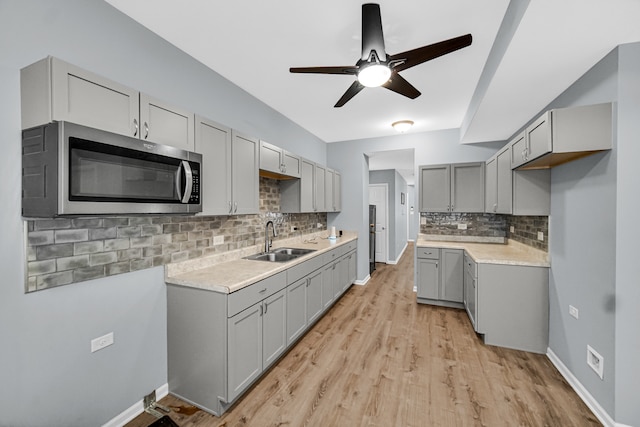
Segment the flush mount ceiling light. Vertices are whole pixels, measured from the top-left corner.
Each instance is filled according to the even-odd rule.
[[[407,131],[413,126],[414,122],[410,120],[400,120],[402,121],[397,121],[393,123],[392,122],[392,127],[397,131],[401,133],[403,133]]]

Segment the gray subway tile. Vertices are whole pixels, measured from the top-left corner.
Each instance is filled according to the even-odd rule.
[[[112,239],[104,240],[104,251],[113,251],[120,250],[129,249],[131,243],[130,239],[126,238],[119,239]]]
[[[89,240],[99,240],[112,239],[117,237],[117,227],[108,227],[106,228],[89,229]]]
[[[45,245],[36,247],[36,258],[39,260],[51,259],[55,258],[71,256],[73,255],[73,243],[68,243],[64,244]]]
[[[153,263],[152,258],[144,258],[140,259],[132,260],[130,262],[130,270],[132,271],[136,271],[144,269],[153,267]]]
[[[171,255],[169,254],[165,254],[163,255],[155,256],[152,258],[153,266],[159,266],[167,264],[171,262]]]
[[[157,224],[154,224],[150,225],[145,225],[141,226],[141,236],[151,236],[158,235],[163,233],[163,229],[162,225]]]
[[[88,267],[76,269],[77,270],[72,270],[73,274],[73,281],[76,282],[84,281],[104,277],[105,275],[105,268],[102,264],[98,266]]]
[[[140,248],[131,248],[133,249],[129,249],[117,251],[117,257],[118,261],[127,261],[133,259],[137,259],[142,257],[142,249]]]
[[[129,218],[113,217],[115,218],[105,218],[104,221],[104,227],[109,228],[113,227],[128,226],[129,224]]]
[[[58,272],[44,275],[40,276],[37,276],[36,286],[38,290],[40,290],[58,286],[70,284],[70,283],[74,282],[74,276],[72,271],[67,271],[63,272]]]
[[[54,230],[45,230],[43,231],[35,231],[28,233],[28,244],[32,246],[36,246],[50,244],[54,243]]]
[[[172,236],[169,234],[162,234],[160,235],[152,236],[152,240],[154,245],[171,243],[172,241]]]
[[[163,249],[162,245],[156,245],[154,246],[150,246],[142,248],[142,255],[144,258],[162,255],[163,251]]]
[[[72,221],[72,228],[103,228],[103,218],[73,218]]]
[[[131,248],[152,246],[153,244],[153,239],[150,235],[145,237],[134,237],[130,239],[130,246]]]
[[[54,258],[49,260],[28,262],[27,267],[28,272],[28,276],[33,276],[45,274],[52,273],[56,271],[56,262]]]
[[[77,256],[68,257],[60,258],[56,259],[57,271],[61,271],[72,270],[89,266],[89,255],[79,255]]]
[[[188,260],[188,252],[186,251],[182,252],[176,252],[171,254],[171,262],[179,262]]]
[[[125,227],[118,227],[117,230],[117,237],[121,238],[126,237],[140,237],[141,230],[140,226],[127,226]]]
[[[163,245],[162,244],[162,249],[163,253],[172,253],[179,252],[181,247],[181,246],[180,242],[173,242],[175,243],[170,243]]]
[[[176,233],[172,234],[172,242],[183,242],[188,240],[188,233],[184,232],[185,233]]]
[[[100,252],[104,250],[104,244],[102,240],[95,241],[83,242],[74,243],[74,254],[77,255],[95,253]]]
[[[129,220],[129,225],[140,225],[151,224],[151,217],[147,216],[141,216],[137,217],[130,217]]]
[[[103,252],[105,253],[91,254],[90,257],[90,265],[93,266],[103,265],[105,264],[114,263],[118,261],[116,252]]]
[[[49,230],[62,229],[67,229],[71,227],[71,219],[45,219],[41,220],[34,220],[34,230],[44,230],[51,229]]]
[[[165,234],[169,234],[178,233],[180,232],[180,224],[177,224],[172,223],[168,224],[163,224],[163,228],[162,232]]]
[[[56,230],[54,233],[54,239],[56,243],[68,243],[86,241],[89,239],[88,229],[71,229],[69,230]]]
[[[116,263],[112,264],[109,264],[105,266],[105,272],[106,276],[109,276],[119,274],[126,273],[131,271],[130,266],[130,262],[128,261],[125,261]]]

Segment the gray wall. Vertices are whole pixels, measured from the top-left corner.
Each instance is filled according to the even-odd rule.
[[[161,267],[24,295],[24,267],[23,224],[20,214],[21,181],[20,158],[20,68],[49,55],[54,56],[252,135],[262,138],[320,163],[326,163],[326,145],[320,140],[100,0],[13,0],[0,2],[0,144],[3,154],[0,158],[0,223],[3,229],[0,244],[0,363],[3,367],[0,384],[0,424],[15,426],[91,426],[105,423],[140,400],[142,396],[167,382],[166,340],[166,297]],[[91,339],[112,331],[116,334],[114,345],[93,354],[89,351]]]
[[[362,236],[368,236],[368,191],[369,177],[368,164],[363,152],[372,152],[413,148],[415,152],[415,172],[417,177],[417,165],[485,161],[506,143],[503,142],[467,145],[459,144],[459,128],[439,131],[346,141],[327,144],[327,163],[342,172],[343,193],[342,198],[342,212],[338,214],[328,214],[328,225],[356,231]],[[368,239],[358,239],[358,279],[363,280],[368,274]],[[414,220],[417,228],[420,215],[414,214]],[[420,191],[417,184],[416,195]]]
[[[387,260],[396,262],[407,242],[407,225],[406,204],[401,206],[401,192],[407,193],[407,184],[403,177],[395,170],[390,169],[388,170],[378,170],[369,172],[369,184],[388,184],[388,201],[389,213],[388,222],[389,226],[388,235],[389,239],[388,243]]]
[[[407,191],[408,191],[407,203],[408,213],[409,218],[408,223],[409,230],[408,231],[408,239],[413,241],[417,240],[418,231],[419,227],[419,222],[416,217],[419,217],[419,213],[417,204],[416,193],[415,185],[408,185]],[[411,211],[411,207],[413,207],[413,214]]]

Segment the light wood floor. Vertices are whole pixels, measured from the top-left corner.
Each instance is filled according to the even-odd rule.
[[[546,356],[484,345],[473,331],[465,311],[417,304],[413,286],[413,245],[409,246],[398,265],[379,265],[366,286],[353,286],[315,326],[228,412],[217,418],[169,395],[160,402],[173,408],[172,418],[181,426],[229,427],[236,426],[569,426],[601,425],[595,417],[555,369]],[[130,423],[128,427],[143,427],[155,420],[151,415],[143,414]]]

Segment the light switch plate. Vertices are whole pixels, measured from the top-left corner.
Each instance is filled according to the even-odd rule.
[[[538,232],[537,235],[538,240],[540,241],[544,241],[544,236],[543,232]]]
[[[467,230],[467,224],[457,224],[457,229],[462,230]]]
[[[213,244],[216,245],[224,244],[224,236],[222,235],[218,235],[220,236],[214,236],[213,240]]]

